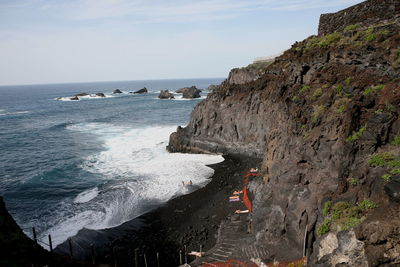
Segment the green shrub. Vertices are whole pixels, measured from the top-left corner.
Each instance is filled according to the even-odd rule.
[[[367,89],[363,92],[364,95],[368,95],[374,93],[376,93],[384,89],[385,85],[376,85],[378,86],[374,86]]]
[[[393,156],[388,152],[384,152],[379,154],[374,155],[368,160],[368,164],[373,167],[381,167],[385,166],[387,162],[393,159]]]
[[[391,168],[400,168],[400,159],[396,158],[398,159],[393,159],[388,161],[386,165]]]
[[[383,113],[383,109],[378,109],[374,111],[375,114],[379,114]]]
[[[396,175],[400,174],[400,169],[399,168],[395,168],[390,170],[390,174],[395,175]]]
[[[336,86],[335,87],[336,92],[339,96],[343,96],[343,86],[342,85],[338,85]]]
[[[374,41],[377,37],[375,33],[374,34],[374,29],[371,27],[367,29],[364,33],[364,40],[369,41]]]
[[[386,102],[385,107],[386,110],[390,112],[396,112],[396,107],[390,103],[388,102]]]
[[[341,223],[339,225],[340,230],[346,231],[357,226],[362,222],[361,218],[354,217],[351,217],[347,218]]]
[[[318,105],[320,106],[314,106],[314,111],[311,116],[311,122],[313,123],[317,123],[321,115],[326,111],[326,107],[322,105]]]
[[[382,176],[382,180],[383,179],[386,181],[390,181],[391,177],[391,175],[389,174],[385,174]]]
[[[303,93],[309,90],[310,88],[310,86],[308,85],[304,85],[300,90],[301,93]]]
[[[349,25],[344,28],[344,31],[347,32],[352,32],[358,29],[360,26],[359,24],[351,24],[353,25]]]
[[[377,204],[374,202],[370,200],[366,199],[362,201],[363,202],[358,203],[358,205],[362,211],[366,211],[370,209],[373,209],[377,207]]]
[[[348,178],[350,179],[348,180],[351,185],[356,186],[357,184],[357,179],[353,177],[350,177],[352,178]]]
[[[389,144],[396,145],[400,145],[400,136],[395,136],[394,140]]]
[[[347,79],[346,77],[345,84],[346,85],[348,86],[352,83],[353,79],[352,77],[348,77]]]
[[[358,140],[364,133],[366,131],[367,125],[366,125],[362,127],[358,130],[359,131],[353,132],[354,133],[345,140],[348,142],[352,142]]]
[[[317,234],[320,236],[325,234],[329,232],[330,230],[331,221],[330,220],[326,218],[323,223],[318,226],[317,230]]]
[[[387,35],[391,32],[387,29],[384,29],[378,32],[380,33],[377,34],[382,35]]]
[[[323,93],[322,88],[319,88],[315,90],[312,96],[313,98],[317,98],[321,96]]]
[[[297,96],[293,96],[291,100],[294,102],[297,102],[299,99],[299,97]]]
[[[341,113],[345,112],[346,110],[346,106],[345,105],[341,105],[338,109],[338,112]]]
[[[322,214],[323,216],[327,216],[329,213],[332,206],[332,202],[330,201],[326,201],[326,203],[325,201],[323,205]]]
[[[321,37],[319,42],[318,43],[319,46],[322,47],[326,47],[331,45],[341,40],[342,38],[341,34],[337,32],[336,32],[329,34],[322,37]]]

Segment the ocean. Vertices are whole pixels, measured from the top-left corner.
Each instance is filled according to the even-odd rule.
[[[52,236],[54,246],[61,243],[78,232],[81,228],[102,229],[117,226],[142,214],[164,203],[170,199],[206,185],[214,171],[205,165],[221,162],[223,157],[211,155],[173,154],[166,152],[169,136],[179,125],[183,126],[187,124],[193,107],[207,96],[207,90],[203,91],[201,99],[184,100],[177,93],[175,100],[158,100],[159,91],[165,89],[172,91],[182,87],[195,85],[203,90],[212,84],[219,84],[223,79],[181,79],[179,80],[158,80],[34,85],[14,86],[0,86],[0,195],[4,197],[7,208],[16,221],[28,236],[32,236],[31,228],[35,227],[40,242],[47,242],[48,234]],[[59,101],[57,97],[68,97],[82,92],[89,93],[104,92],[107,98],[83,98],[79,101]],[[147,86],[148,94],[128,94]],[[182,181],[192,180],[193,187],[182,186]],[[124,94],[111,94],[116,89],[120,89]]]

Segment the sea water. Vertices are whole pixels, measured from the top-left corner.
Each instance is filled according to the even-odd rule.
[[[161,100],[157,97],[160,90],[168,89],[172,91],[182,87],[195,85],[199,88],[206,88],[211,84],[219,84],[223,79],[199,79],[195,80],[164,80],[88,83],[13,86],[0,86],[0,195],[4,197],[8,210],[24,231],[31,236],[31,228],[35,227],[41,242],[47,242],[47,236],[51,234],[54,246],[59,244],[83,228],[102,229],[117,226],[144,213],[174,197],[191,192],[189,188],[182,186],[182,181],[192,180],[195,188],[205,186],[214,171],[205,165],[219,162],[223,160],[221,156],[168,153],[166,149],[169,136],[178,126],[187,124],[193,107],[205,98],[208,92],[203,90],[201,99],[185,100],[178,93],[175,100]],[[68,101],[69,97],[82,92],[89,93],[106,93],[106,98],[85,97],[78,101]],[[138,90],[145,86],[150,90],[148,94],[129,94],[129,92]],[[113,94],[113,89],[120,89],[123,94]]]

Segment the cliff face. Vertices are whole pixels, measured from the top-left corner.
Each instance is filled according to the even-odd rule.
[[[311,262],[316,265],[329,266],[342,263],[353,266],[377,265],[385,263],[400,263],[400,215],[397,203],[399,189],[396,175],[400,172],[400,152],[398,146],[400,142],[400,121],[398,117],[400,98],[400,26],[397,20],[386,20],[386,14],[381,21],[377,12],[374,19],[381,24],[367,28],[360,25],[350,25],[343,31],[317,37],[311,37],[302,42],[295,44],[272,64],[265,67],[257,80],[239,84],[226,81],[204,101],[198,104],[192,113],[190,123],[171,135],[168,148],[170,152],[230,153],[263,158],[263,180],[256,180],[250,183],[250,191],[254,194],[252,222],[255,243],[270,249],[270,256],[264,261],[293,259],[302,257],[303,238],[307,226],[308,231],[306,243]],[[393,1],[380,1],[381,5],[391,6]],[[374,163],[375,158],[381,160],[379,164]],[[376,1],[366,1],[365,6]]]

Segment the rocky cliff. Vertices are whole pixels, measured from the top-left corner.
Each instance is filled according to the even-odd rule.
[[[245,79],[241,82],[232,82],[235,72],[202,102],[198,104],[192,113],[190,123],[171,135],[168,149],[172,152],[217,153],[237,154],[262,158],[263,180],[255,180],[250,183],[250,190],[253,194],[254,211],[251,216],[254,243],[269,248],[269,256],[262,259],[266,262],[276,260],[290,260],[302,257],[305,231],[308,235],[305,242],[311,264],[321,266],[377,266],[387,264],[400,264],[400,215],[399,211],[400,133],[399,107],[400,101],[400,25],[397,19],[388,20],[385,11],[393,7],[398,11],[398,1],[379,1],[381,11],[373,13],[373,22],[367,26],[360,24],[351,24],[325,35],[310,37],[294,45],[273,63],[263,68],[256,79]],[[371,0],[363,3],[364,7],[378,3]]]

